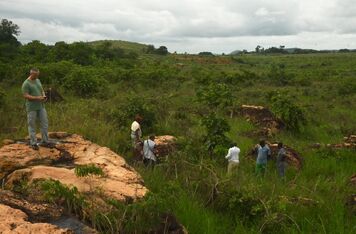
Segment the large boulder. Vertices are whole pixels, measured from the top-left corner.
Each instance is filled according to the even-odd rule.
[[[6,205],[0,204],[0,227],[1,233],[6,234],[10,233],[27,234],[46,234],[50,233],[53,234],[65,234],[74,233],[68,229],[62,229],[54,225],[47,223],[32,223],[28,221],[28,216],[22,211],[18,209],[10,208],[12,207]]]
[[[84,139],[81,135],[69,134],[62,132],[48,134],[50,138],[57,143],[51,148],[46,148],[42,147],[37,151],[31,149],[28,145],[15,143],[0,148],[0,160],[1,178],[8,174],[6,185],[10,188],[23,180],[31,182],[43,179],[51,179],[58,180],[63,184],[76,186],[80,191],[87,192],[91,189],[103,191],[104,195],[119,200],[128,200],[133,201],[142,198],[148,190],[143,184],[143,180],[135,170],[127,164],[125,160],[107,147],[103,147]],[[78,178],[73,171],[75,166],[92,164],[102,169],[104,176],[96,176],[89,178]]]
[[[160,136],[156,136],[155,141],[156,145],[155,147],[157,156],[160,158],[161,157],[167,156],[169,154],[175,151],[176,149],[176,141],[177,139],[173,136],[167,135],[164,135]]]
[[[240,114],[244,117],[249,121],[250,121],[256,125],[261,128],[258,132],[258,134],[262,135],[269,136],[275,133],[284,128],[284,123],[279,119],[267,108],[262,106],[246,105],[242,105],[239,110]]]

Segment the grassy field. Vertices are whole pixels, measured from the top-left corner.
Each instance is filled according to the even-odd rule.
[[[11,63],[12,73],[2,78],[3,104],[0,110],[0,140],[8,138],[22,139],[27,133],[24,104],[20,89],[29,67],[36,66],[43,72],[40,77],[46,87],[56,87],[66,101],[46,104],[50,122],[50,131],[64,131],[80,134],[97,143],[109,147],[131,162],[129,127],[132,115],[142,112],[147,121],[143,129],[144,136],[154,133],[158,135],[168,134],[178,137],[178,150],[153,170],[148,170],[140,165],[134,165],[143,177],[146,185],[163,205],[165,211],[173,212],[190,233],[356,233],[356,217],[346,204],[347,199],[356,189],[349,184],[349,179],[356,171],[355,150],[311,149],[312,143],[341,143],[345,135],[356,134],[356,53],[293,55],[260,55],[222,56],[170,55],[164,56],[141,54],[135,60],[97,61],[87,67],[70,62],[30,63]],[[266,176],[262,179],[254,174],[255,163],[248,155],[248,151],[258,142],[261,136],[251,134],[257,127],[236,114],[231,118],[229,112],[241,104],[260,105],[272,108],[270,97],[278,92],[289,97],[295,105],[302,109],[307,122],[298,131],[285,129],[268,138],[269,140],[282,141],[296,149],[305,159],[304,167],[299,172],[289,166],[285,180],[281,180],[277,175],[274,162],[269,162]],[[212,153],[207,150],[203,141],[206,131],[200,121],[212,112],[228,123],[230,128],[226,135],[231,141],[236,141],[241,150],[241,161],[237,175],[231,178],[226,176],[227,163],[224,158],[228,148],[219,145]],[[69,76],[76,69],[83,70],[102,78],[98,85],[106,87],[87,98],[68,88]],[[229,105],[202,102],[196,94],[201,91],[216,101],[214,84],[222,84],[229,88]],[[64,73],[53,74],[57,66],[66,68]],[[7,130],[16,126],[17,131]],[[131,50],[140,50],[139,45]]]

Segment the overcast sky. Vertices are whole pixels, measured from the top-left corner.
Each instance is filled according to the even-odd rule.
[[[228,53],[234,50],[241,49],[253,50],[258,45],[265,47],[284,45],[288,47],[323,49],[356,48],[356,0],[100,0],[63,0],[59,1],[43,0],[0,0],[0,18],[6,18],[19,25],[21,32],[19,40],[24,43],[34,40],[38,40],[52,45],[57,41],[89,41],[103,39],[118,39],[153,44],[157,46],[166,45],[170,51],[195,53],[202,51],[211,51],[215,53]]]

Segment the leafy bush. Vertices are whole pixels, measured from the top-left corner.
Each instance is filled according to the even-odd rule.
[[[284,64],[278,64],[280,65],[273,64],[270,68],[269,72],[267,76],[273,83],[279,86],[282,86],[290,84],[294,77],[294,75],[286,72]]]
[[[66,208],[70,211],[68,212],[73,212],[78,215],[82,213],[82,209],[88,205],[83,195],[81,195],[76,187],[74,187],[70,188],[62,184],[57,180],[56,180],[48,179],[50,180],[41,181],[40,184],[41,189],[44,193],[44,196],[47,201],[57,203],[61,200],[65,201]]]
[[[203,118],[201,121],[202,126],[206,129],[206,134],[203,138],[204,141],[206,146],[210,153],[213,153],[214,149],[219,145],[224,146],[228,146],[228,145],[231,141],[230,142],[229,138],[224,134],[230,130],[230,126],[228,125],[227,121],[223,119],[218,117],[214,114],[210,114],[209,116]]]
[[[272,108],[273,113],[284,122],[288,130],[289,129],[295,131],[299,131],[301,127],[302,126],[306,124],[306,118],[303,110],[299,106],[294,103],[290,97],[285,94],[284,94],[277,93],[277,94],[272,96],[271,100]]]
[[[152,106],[143,99],[138,97],[129,97],[119,105],[116,109],[112,110],[109,115],[109,119],[113,121],[117,125],[122,128],[128,128],[129,124],[134,120],[134,118],[137,114],[143,117],[143,120],[141,125],[145,132],[151,132],[156,122],[156,116],[155,111]]]
[[[0,109],[5,106],[5,98],[6,94],[4,90],[0,87]]]
[[[215,109],[221,107],[223,108],[231,106],[234,98],[230,89],[226,84],[219,84],[213,83],[208,86],[201,88],[199,88],[196,92],[198,102],[199,102],[206,105],[210,108],[214,108]]]
[[[341,84],[338,87],[338,94],[342,96],[346,96],[356,94],[356,83],[353,78],[352,80],[350,79],[351,80],[347,80],[339,83]]]
[[[92,73],[90,70],[82,68],[77,68],[72,70],[69,74],[65,76],[64,80],[64,87],[67,89],[72,91],[76,96],[85,97],[85,98],[90,97],[96,96],[103,97],[107,94],[107,88],[108,84],[107,81],[100,76]]]
[[[71,73],[71,72],[77,65],[72,62],[68,61],[59,61],[61,62],[43,64],[37,67],[40,69],[40,77],[42,84],[61,85],[64,81],[64,79],[66,75]]]

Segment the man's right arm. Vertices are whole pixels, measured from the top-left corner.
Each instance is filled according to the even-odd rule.
[[[23,95],[24,98],[30,101],[40,101],[44,100],[44,97],[42,96],[33,96],[29,94],[29,89],[28,84],[24,83],[22,87],[22,91]]]
[[[231,156],[231,148],[230,150],[229,148],[228,153],[225,157],[227,159],[229,159]]]
[[[44,96],[34,96],[27,94],[29,93],[24,93],[23,95],[25,99],[29,100],[30,101],[40,101],[44,100]]]

